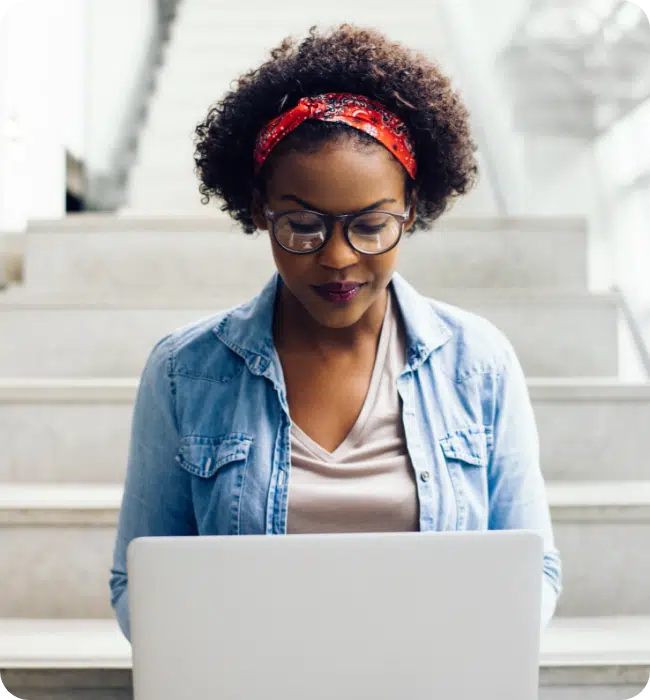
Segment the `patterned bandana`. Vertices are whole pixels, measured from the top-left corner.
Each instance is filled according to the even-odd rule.
[[[369,134],[388,149],[406,169],[411,178],[415,179],[417,170],[414,150],[405,124],[395,115],[386,109],[381,103],[364,96],[345,93],[328,93],[313,97],[301,98],[297,106],[274,119],[262,129],[257,139],[254,155],[256,176],[274,147],[286,136],[308,119],[315,119],[332,122],[342,122]]]

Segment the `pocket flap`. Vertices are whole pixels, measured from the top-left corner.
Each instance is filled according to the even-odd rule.
[[[469,465],[480,467],[487,466],[488,459],[487,440],[486,431],[474,429],[472,430],[460,430],[440,440],[441,449],[447,459],[461,461]]]
[[[246,460],[252,443],[252,438],[238,434],[233,434],[213,438],[190,436],[182,438],[177,460],[181,466],[191,473],[203,478],[210,478],[223,466],[232,462]]]

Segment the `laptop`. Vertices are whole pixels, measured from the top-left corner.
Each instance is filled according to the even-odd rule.
[[[213,698],[217,700],[465,700],[538,700],[543,544],[541,535],[526,531],[302,535],[217,537],[152,537],[133,539],[128,550],[129,591],[135,700],[179,700],[189,698]]]

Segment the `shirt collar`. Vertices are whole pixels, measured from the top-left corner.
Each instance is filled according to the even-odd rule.
[[[273,342],[273,320],[275,303],[282,281],[277,271],[256,297],[227,313],[213,330],[222,342],[243,358],[252,374],[265,375],[279,383],[281,373],[279,359]],[[393,276],[392,283],[396,301],[403,318],[407,344],[406,353],[408,364],[413,371],[426,360],[431,353],[446,343],[452,335],[451,328],[435,310],[431,302],[407,282],[397,271]]]

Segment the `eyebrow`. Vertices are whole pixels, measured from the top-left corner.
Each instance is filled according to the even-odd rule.
[[[294,195],[286,194],[280,197],[281,200],[290,201],[294,201],[303,207],[320,213],[326,213],[316,207]],[[376,208],[384,204],[397,202],[397,200],[392,198],[385,198],[353,213],[359,213],[368,211]]]

